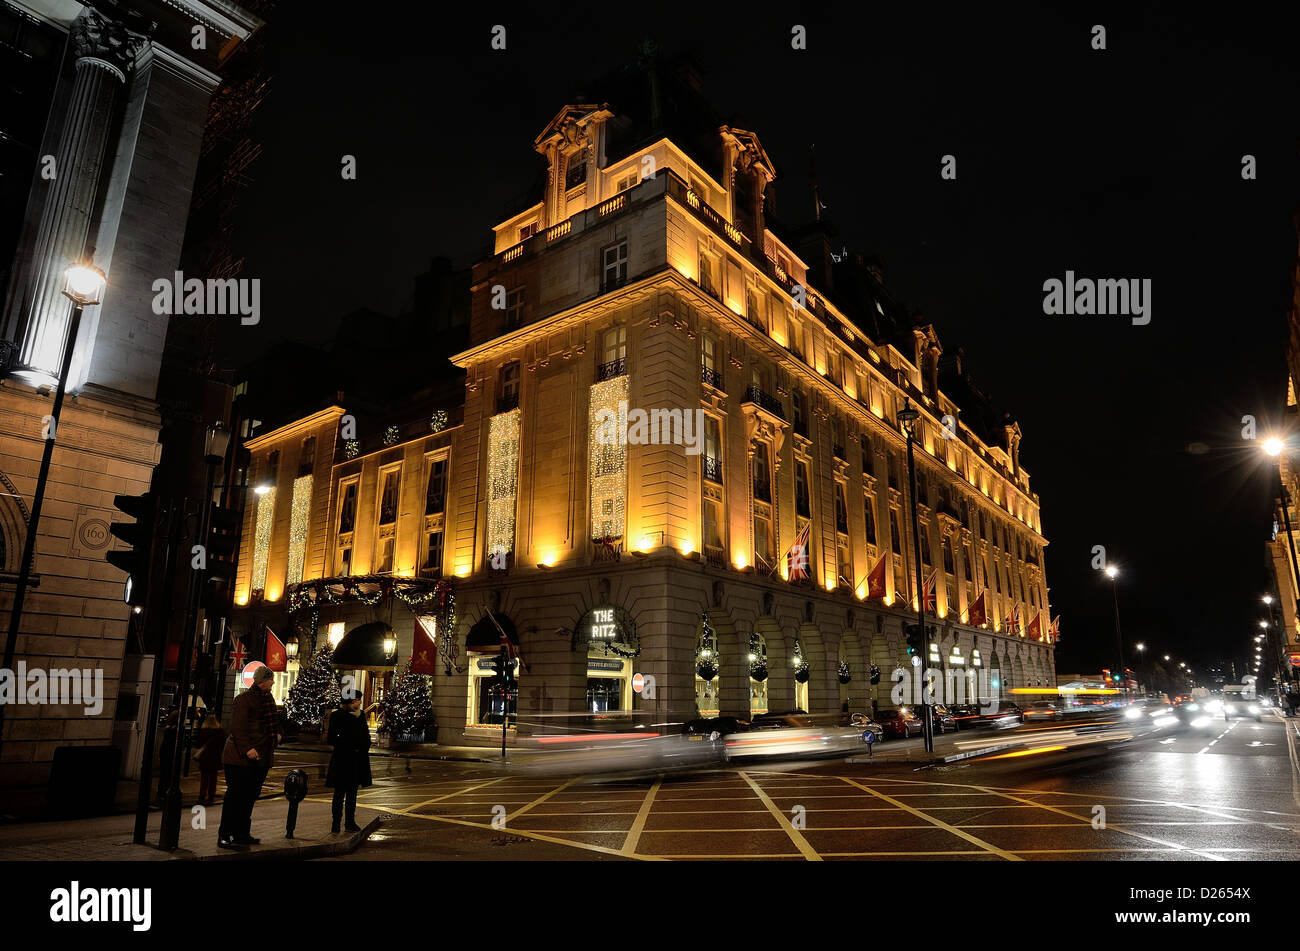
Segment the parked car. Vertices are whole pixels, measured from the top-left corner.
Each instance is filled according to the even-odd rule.
[[[1033,722],[1041,720],[1048,720],[1052,721],[1059,720],[1061,716],[1060,710],[1052,700],[1040,700],[1032,703],[1023,713],[1023,722]]]
[[[923,723],[909,707],[890,709],[879,709],[876,713],[875,720],[884,730],[887,735],[896,736],[905,738],[923,733],[924,727]]]

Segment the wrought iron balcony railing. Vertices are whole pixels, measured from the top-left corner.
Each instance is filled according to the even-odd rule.
[[[745,392],[742,402],[752,403],[783,420],[785,419],[782,402],[756,386],[750,386]]]
[[[702,459],[702,473],[704,478],[716,483],[720,485],[723,484],[723,473],[722,460],[714,457],[704,456]]]
[[[597,382],[601,382],[619,377],[626,374],[626,357],[602,364],[597,367]]]
[[[725,392],[723,384],[723,375],[716,370],[706,367],[701,367],[701,378],[702,382],[712,387],[720,392]]]

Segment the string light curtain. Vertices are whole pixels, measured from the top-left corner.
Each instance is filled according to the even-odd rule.
[[[488,463],[488,524],[487,553],[489,557],[512,553],[515,533],[515,519],[519,466],[520,409],[516,408],[492,417],[489,428]]]
[[[276,496],[276,489],[272,486],[267,492],[258,497],[255,529],[251,589],[256,590],[265,590],[269,561],[269,552],[271,540]]]
[[[589,443],[591,510],[591,531],[593,539],[622,538],[624,534],[627,476],[627,417],[628,377],[624,375],[592,385],[590,393]]]
[[[291,518],[287,575],[287,584],[294,584],[302,581],[310,520],[313,479],[311,474],[298,477],[293,484],[291,507]],[[259,511],[259,532],[260,530],[260,509]]]

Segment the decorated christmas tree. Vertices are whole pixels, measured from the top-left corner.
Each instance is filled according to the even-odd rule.
[[[295,683],[290,689],[285,707],[288,719],[303,727],[319,725],[326,714],[340,702],[340,681],[337,673],[330,665],[333,648],[326,646],[317,651],[306,666],[302,669]]]
[[[434,712],[430,697],[431,684],[429,676],[411,672],[411,663],[409,659],[399,673],[392,688],[385,697],[381,705],[382,726],[380,731],[396,736],[421,733],[433,722]]]

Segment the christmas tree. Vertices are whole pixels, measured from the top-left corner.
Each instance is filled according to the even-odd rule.
[[[288,719],[302,727],[319,725],[326,710],[336,707],[341,700],[339,676],[331,666],[332,648],[327,646],[317,651],[306,666],[301,671],[295,683],[290,689],[285,707]]]
[[[392,688],[385,697],[381,705],[382,726],[380,731],[393,735],[420,733],[433,722],[434,712],[430,697],[431,684],[428,676],[411,672],[411,662],[408,660],[398,675]]]

